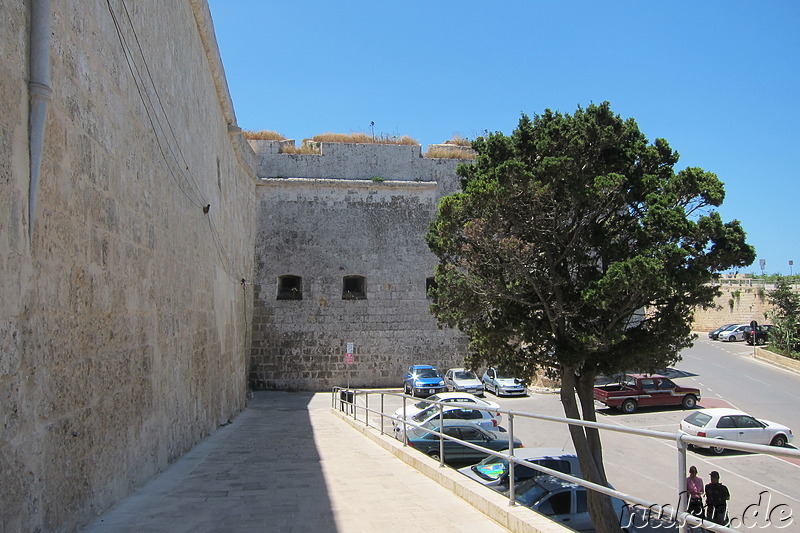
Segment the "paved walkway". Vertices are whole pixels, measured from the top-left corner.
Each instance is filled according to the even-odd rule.
[[[446,489],[382,448],[331,412],[329,393],[257,392],[245,410],[229,425],[221,428],[137,492],[100,517],[87,529],[85,533],[218,532],[337,532],[425,531],[494,533],[508,531]]]

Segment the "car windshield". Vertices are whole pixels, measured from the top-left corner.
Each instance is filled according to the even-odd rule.
[[[412,417],[412,421],[413,420],[417,422],[422,422],[426,420],[430,417],[438,414],[439,410],[439,405],[431,405],[430,407],[426,408],[418,413]]]
[[[520,483],[515,488],[516,495],[516,500],[525,506],[531,506],[540,500],[550,492],[547,489],[538,483],[537,482],[535,477],[531,479]]]
[[[500,457],[490,456],[470,468],[481,478],[491,481],[497,480],[507,475],[509,468],[509,464],[507,460]],[[571,475],[571,466],[569,461],[555,458],[549,459],[531,459],[530,462]],[[546,474],[528,466],[516,464],[514,475],[517,480],[530,478]]]
[[[684,419],[687,423],[700,427],[705,427],[711,419],[711,415],[709,415],[700,411],[691,414]]]
[[[438,371],[432,368],[428,369],[417,369],[415,373],[415,378],[434,378],[439,377]]]
[[[418,409],[424,409],[429,406],[432,405],[432,401],[442,401],[439,395],[433,395],[424,400],[420,401],[413,405]]]
[[[456,372],[454,376],[455,379],[477,379],[477,378],[473,372],[469,371],[463,371],[459,372]]]
[[[497,371],[496,376],[497,379],[515,379],[513,375],[505,373],[506,372]]]

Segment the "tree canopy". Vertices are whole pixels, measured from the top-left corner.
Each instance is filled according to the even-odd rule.
[[[711,305],[718,289],[711,283],[720,271],[750,265],[756,256],[738,220],[724,223],[716,209],[724,200],[724,187],[716,175],[700,168],[675,169],[679,156],[663,138],[649,143],[633,119],[621,119],[606,102],[567,114],[548,110],[532,119],[523,114],[510,137],[498,132],[474,140],[475,161],[458,167],[463,191],[442,199],[426,240],[439,259],[432,310],[441,323],[460,329],[468,335],[472,350],[470,365],[492,364],[528,377],[543,369],[561,378],[562,399],[567,417],[595,420],[592,390],[596,375],[632,370],[655,370],[677,361],[680,351],[692,343],[691,325],[695,308]],[[587,480],[605,482],[599,435],[575,426],[570,429]],[[589,499],[594,519],[599,504]]]

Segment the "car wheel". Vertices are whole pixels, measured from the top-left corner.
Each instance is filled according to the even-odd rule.
[[[428,453],[428,456],[437,461],[440,461],[440,455],[438,451],[432,451]]]
[[[637,404],[635,400],[631,399],[626,399],[621,405],[621,409],[623,413],[627,414],[631,414],[635,412],[637,408]]]
[[[710,448],[712,452],[718,455],[721,455],[725,453],[726,449],[727,448],[721,447],[717,447],[713,446]]]
[[[683,398],[682,405],[684,409],[691,409],[695,408],[697,404],[697,400],[695,396],[691,394],[690,394],[688,395],[687,395]]]
[[[785,447],[787,443],[787,438],[783,435],[777,435],[772,439],[771,444],[772,446],[781,447]]]

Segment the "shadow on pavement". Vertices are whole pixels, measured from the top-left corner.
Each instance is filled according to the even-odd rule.
[[[256,392],[245,410],[236,417],[232,423],[219,429],[134,494],[95,521],[86,531],[91,533],[156,531],[183,532],[234,531],[238,532],[289,531],[337,532],[336,525],[309,414],[309,405],[314,393]]]

